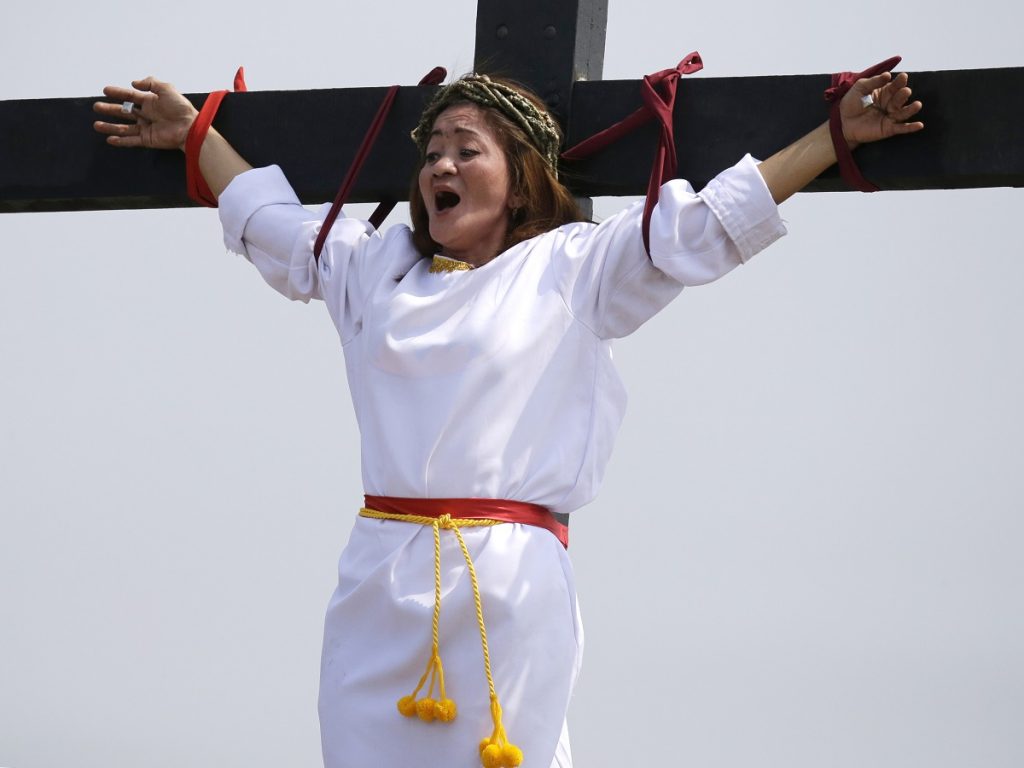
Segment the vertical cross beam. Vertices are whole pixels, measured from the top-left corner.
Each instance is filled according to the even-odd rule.
[[[567,134],[573,82],[579,80],[600,80],[602,76],[607,19],[607,0],[478,0],[474,66],[476,71],[511,78],[530,88],[542,97],[549,109]],[[590,198],[576,198],[588,219],[592,215],[592,204]]]
[[[572,85],[577,80],[599,80],[602,75],[607,17],[607,0],[479,0],[476,27],[475,69],[480,72],[509,77],[529,87],[541,96],[564,127],[567,122]]]

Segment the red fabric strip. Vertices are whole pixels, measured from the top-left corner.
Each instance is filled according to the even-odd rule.
[[[566,549],[568,548],[568,526],[559,522],[547,508],[540,505],[510,500],[477,498],[409,498],[366,495],[364,503],[368,509],[394,514],[413,515],[435,518],[448,514],[454,519],[476,518],[531,525],[545,529],[554,534]]]
[[[630,115],[562,153],[561,158],[568,160],[581,159],[594,153],[652,119],[657,119],[660,124],[659,140],[648,185],[642,223],[643,240],[646,250],[650,253],[649,240],[650,218],[658,199],[661,185],[675,177],[677,168],[674,133],[673,114],[678,83],[681,76],[700,71],[704,66],[698,52],[692,52],[674,67],[644,77],[641,86],[642,107]]]
[[[344,203],[346,202],[356,178],[370,152],[383,124],[398,91],[398,86],[391,86],[377,111],[365,136],[343,180],[330,209],[322,224],[314,245],[313,253],[315,258],[318,262],[327,237]]]
[[[379,229],[381,225],[394,208],[397,203],[392,200],[387,200],[379,203],[369,218],[369,222],[375,229]],[[433,69],[419,81],[418,85],[422,86],[431,85],[438,85],[443,81],[447,74],[445,68],[438,66]]]
[[[228,91],[220,90],[209,94],[191,127],[185,142],[186,172],[186,186],[189,197],[198,204],[210,207],[217,207],[217,199],[208,186],[200,171],[199,162],[200,151],[221,103]],[[244,67],[239,67],[235,75],[233,84],[236,92],[246,92],[247,88],[244,78]]]
[[[347,200],[359,172],[370,152],[391,108],[399,87],[393,85],[388,91],[373,120],[343,180],[333,203],[321,227],[314,245],[314,257],[318,263],[326,239],[342,207]],[[395,202],[382,202],[369,218],[376,230],[394,207]],[[447,74],[443,67],[436,67],[420,80],[419,85],[435,85],[440,83]]]
[[[222,90],[210,93],[204,103],[190,129],[185,144],[187,192],[190,198],[197,203],[209,207],[217,207],[217,200],[203,178],[199,166],[199,154],[215,115],[227,91]]]
[[[859,73],[845,72],[832,74],[831,85],[824,93],[825,100],[831,103],[829,118],[829,128],[838,163],[841,177],[853,188],[863,192],[878,192],[880,188],[863,176],[853,158],[852,153],[843,134],[840,110],[840,102],[844,96],[859,79],[869,78],[891,70],[901,62],[901,56],[894,56]]]

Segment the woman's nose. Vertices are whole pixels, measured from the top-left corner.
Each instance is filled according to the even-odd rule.
[[[455,165],[451,158],[447,156],[442,156],[434,163],[433,168],[434,175],[437,176],[455,173]]]

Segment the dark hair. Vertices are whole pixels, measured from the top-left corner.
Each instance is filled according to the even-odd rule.
[[[570,191],[560,182],[544,157],[519,126],[497,109],[461,99],[447,104],[444,108],[462,103],[473,104],[481,109],[487,123],[494,131],[504,151],[509,173],[510,196],[521,201],[521,206],[509,212],[508,232],[501,250],[506,250],[516,244],[568,223],[586,220]],[[423,257],[430,257],[441,250],[441,246],[430,237],[428,213],[419,188],[419,173],[426,159],[421,156],[417,171],[412,180],[409,197],[414,246]],[[516,89],[543,109],[543,102],[534,94],[522,86],[499,78],[491,78]]]

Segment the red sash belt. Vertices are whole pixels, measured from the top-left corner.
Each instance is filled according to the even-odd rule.
[[[551,511],[543,506],[525,502],[498,499],[476,498],[411,498],[365,495],[365,506],[370,509],[388,513],[438,518],[446,514],[455,519],[478,518],[531,525],[545,529],[554,534],[564,547],[568,548],[568,526],[559,521]]]

